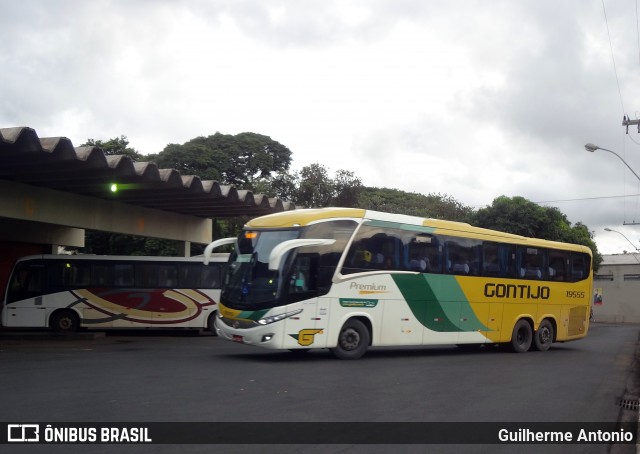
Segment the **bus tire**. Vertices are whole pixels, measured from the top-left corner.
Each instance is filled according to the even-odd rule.
[[[525,352],[529,350],[532,344],[533,338],[533,334],[531,326],[528,321],[524,319],[520,319],[515,325],[513,330],[511,343],[511,347],[513,351],[517,353],[521,353]]]
[[[213,336],[217,336],[217,334],[215,326],[215,320],[217,316],[217,311],[214,311],[208,316],[207,321],[207,331],[211,333]]]
[[[371,336],[369,331],[365,324],[356,319],[350,319],[342,327],[339,334],[337,346],[331,349],[332,354],[337,358],[342,359],[357,359],[363,356],[369,345]]]
[[[548,319],[544,319],[540,324],[538,329],[535,333],[534,338],[534,346],[536,350],[541,351],[547,351],[550,347],[553,342],[554,336],[554,328],[552,323]]]
[[[74,312],[70,310],[61,310],[61,311],[54,312],[50,319],[50,326],[55,332],[64,333],[72,333],[78,331],[80,325],[80,321],[78,315]]]

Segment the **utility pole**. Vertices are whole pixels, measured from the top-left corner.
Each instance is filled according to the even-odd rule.
[[[626,127],[626,132],[628,135],[629,129],[629,125],[637,125],[638,127],[638,131],[640,134],[640,120],[636,119],[637,120],[631,120],[625,115],[623,118],[622,125]]]

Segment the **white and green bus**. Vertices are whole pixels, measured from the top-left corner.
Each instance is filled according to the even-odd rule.
[[[586,246],[535,239],[474,227],[468,224],[349,208],[326,208],[297,210],[256,218],[247,223],[238,238],[218,240],[205,249],[205,259],[217,245],[236,243],[229,262],[216,321],[216,331],[225,339],[266,348],[296,350],[328,347],[337,358],[354,359],[361,357],[370,346],[508,344],[517,352],[549,349],[552,343],[580,339],[587,335],[592,294],[592,253]]]
[[[1,326],[12,328],[50,328],[59,332],[74,332],[81,328],[107,329],[140,328],[172,328],[213,329],[224,271],[229,254],[213,254],[210,265],[204,265],[201,257],[170,257],[75,255],[34,255],[19,259],[14,265],[1,307]]]

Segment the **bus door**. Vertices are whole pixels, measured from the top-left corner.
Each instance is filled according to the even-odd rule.
[[[304,347],[315,348],[323,346],[324,339],[323,335],[327,327],[328,317],[328,298],[319,298],[319,254],[297,252],[287,277],[288,281],[285,285],[287,290],[288,311],[296,311],[302,309],[300,313],[286,319],[284,338],[285,347],[297,348]]]
[[[47,296],[42,294],[45,293],[45,267],[43,262],[39,261],[29,261],[18,264],[10,279],[5,305],[5,314],[6,318],[4,322],[6,326],[20,327],[39,326],[46,326],[47,310]]]

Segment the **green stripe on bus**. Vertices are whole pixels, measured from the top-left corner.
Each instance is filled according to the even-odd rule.
[[[250,311],[242,311],[236,318],[255,321],[259,320],[270,310],[268,309],[262,309],[264,310]]]
[[[420,226],[421,225],[406,224],[394,222],[386,221],[374,220],[370,220],[363,223],[368,226],[397,229],[417,232],[430,233],[434,233],[436,229],[432,227]]]
[[[405,274],[393,274],[393,278],[414,315],[420,323],[429,329],[437,332],[486,331],[489,330],[476,316],[459,284],[454,276],[440,275]],[[461,325],[464,318],[464,326]]]

